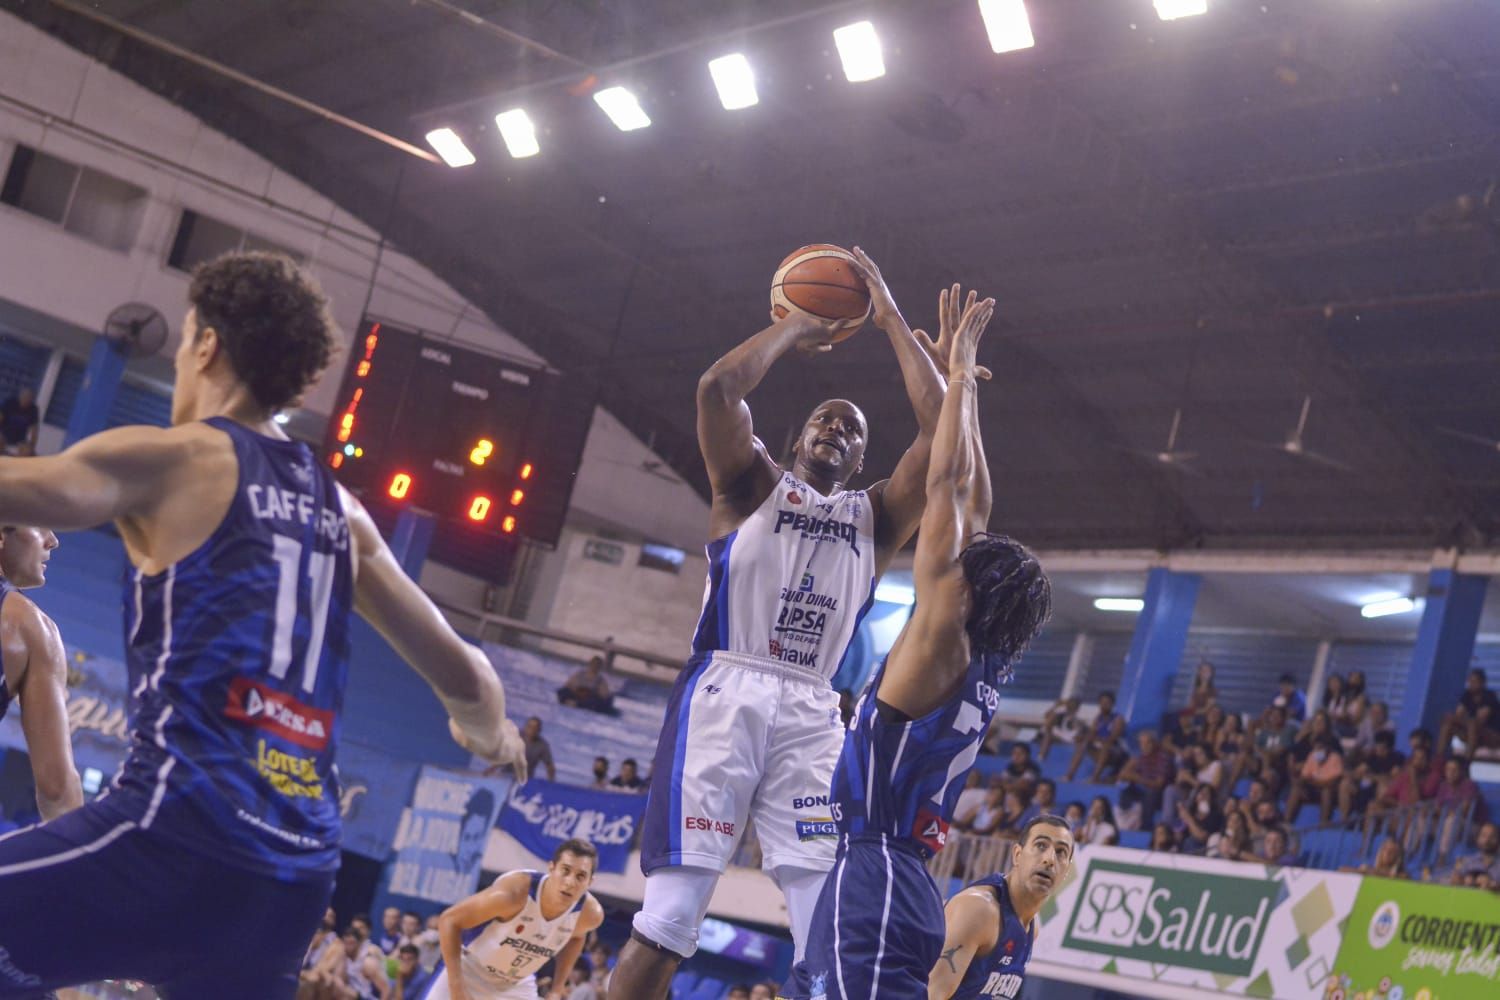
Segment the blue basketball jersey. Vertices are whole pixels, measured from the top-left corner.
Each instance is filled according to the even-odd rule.
[[[1034,942],[1034,929],[1023,925],[1012,906],[1004,876],[996,874],[979,880],[967,888],[984,888],[992,891],[1000,907],[1001,923],[995,946],[987,954],[974,957],[951,1000],[980,1000],[984,998],[1001,998],[1011,1000],[1019,995]]]
[[[0,650],[0,719],[4,719],[14,695],[8,688],[4,673],[3,650]],[[16,589],[1,577],[0,579],[0,610],[3,610],[4,601]]]
[[[905,719],[878,704],[876,694],[887,665],[883,664],[859,702],[847,733],[832,787],[836,822],[842,835],[883,834],[912,841],[925,858],[943,847],[957,798],[980,750],[980,745],[999,703],[998,684],[1009,675],[1005,664],[994,657],[972,657],[963,682],[949,702],[918,719]]]
[[[221,524],[200,548],[157,575],[129,574],[125,589],[125,629],[132,708],[132,746],[108,797],[140,826],[193,851],[282,879],[324,877],[338,866],[340,794],[334,767],[339,715],[346,681],[353,579],[347,523],[334,480],[304,444],[265,437],[222,417],[206,421],[230,437],[238,460],[238,488]]]

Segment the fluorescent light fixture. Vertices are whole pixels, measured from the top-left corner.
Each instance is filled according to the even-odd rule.
[[[753,71],[746,57],[738,52],[709,61],[708,66],[722,104],[726,110],[738,110],[756,105],[758,100]]]
[[[474,164],[477,160],[455,131],[445,127],[428,132],[426,136],[427,141],[449,167],[460,167]]]
[[[524,158],[537,155],[541,150],[536,137],[535,126],[524,109],[516,108],[497,114],[495,121],[508,151],[513,158]]]
[[[284,412],[277,412],[272,419],[279,425],[287,425],[290,421],[290,415]]]
[[[851,82],[862,82],[878,78],[886,74],[880,41],[872,22],[862,21],[835,30],[833,34],[847,80]]]
[[[1206,13],[1208,8],[1208,0],[1154,0],[1154,5],[1160,20],[1169,21],[1184,17],[1199,15]]]
[[[894,583],[879,583],[875,592],[875,600],[890,603],[911,606],[915,604],[915,592],[913,587]]]
[[[1001,53],[1034,47],[1035,42],[1030,26],[1024,0],[979,0],[980,11],[986,27],[990,44],[994,53]]]
[[[651,120],[641,107],[635,95],[630,91],[622,87],[611,87],[594,93],[593,97],[595,101],[605,112],[620,131],[630,131],[647,127],[651,124]]]
[[[1361,609],[1361,615],[1365,618],[1375,618],[1411,612],[1416,609],[1416,602],[1408,597],[1397,597],[1365,604]]]
[[[1137,598],[1096,598],[1093,605],[1097,610],[1138,613],[1144,609],[1144,600]]]

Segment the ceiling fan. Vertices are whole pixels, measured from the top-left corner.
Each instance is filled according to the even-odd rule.
[[[1130,448],[1124,449],[1136,454],[1149,458],[1160,465],[1172,468],[1187,475],[1198,476],[1203,475],[1189,464],[1197,456],[1196,452],[1176,450],[1176,443],[1181,423],[1182,410],[1178,408],[1174,412],[1165,448],[1159,451]]]
[[[1311,398],[1309,394],[1304,399],[1297,425],[1284,441],[1279,443],[1251,442],[1254,446],[1277,451],[1345,472],[1355,472],[1354,467],[1339,460],[1304,447],[1303,436],[1311,407]]]
[[[1492,451],[1500,452],[1500,441],[1492,438],[1443,426],[1437,426],[1437,430],[1453,437],[1483,446]]]

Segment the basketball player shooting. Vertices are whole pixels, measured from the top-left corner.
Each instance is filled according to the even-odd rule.
[[[999,684],[1050,614],[1050,585],[1034,555],[1010,538],[984,533],[991,507],[991,488],[978,425],[975,353],[995,305],[989,298],[966,307],[951,344],[948,381],[926,481],[927,502],[913,564],[916,601],[913,613],[857,707],[844,741],[832,787],[832,810],[839,837],[837,862],[819,897],[805,954],[786,989],[786,996],[802,1000],[917,1000],[928,997],[928,976],[940,956],[944,929],[942,899],[923,862],[944,844],[952,811],[999,701]]]
[[[559,1000],[566,995],[568,978],[583,949],[587,935],[603,922],[603,906],[588,892],[597,864],[597,851],[589,842],[575,839],[560,843],[545,874],[527,870],[512,871],[498,878],[491,886],[443,912],[438,925],[443,959],[428,990],[415,1000],[538,1000],[538,991],[534,973],[555,957],[553,987],[546,1000]]]
[[[269,254],[235,254],[195,270],[175,368],[171,428],[123,427],[93,435],[54,457],[0,459],[0,509],[17,521],[73,530],[114,521],[134,569],[125,582],[125,647],[132,701],[132,742],[125,763],[107,793],[88,805],[0,840],[0,997],[32,997],[54,987],[117,977],[150,981],[167,997],[266,1000],[293,997],[302,953],[328,905],[339,858],[339,790],[333,762],[349,662],[350,613],[358,610],[430,684],[450,715],[450,728],[466,750],[525,772],[518,730],[504,718],[505,692],[488,660],[456,634],[425,595],[401,570],[367,514],[305,446],[284,437],[272,416],[298,399],[328,364],[335,341],[323,294],[288,258]]]
[[[942,378],[920,339],[908,328],[872,260],[856,249],[855,259],[870,293],[873,317],[892,343],[920,429],[890,478],[865,490],[846,490],[846,483],[862,466],[868,431],[862,412],[846,400],[819,403],[801,431],[791,469],[781,469],[754,434],[746,398],[776,361],[790,351],[821,352],[863,319],[830,323],[795,311],[731,350],[702,376],[698,390],[698,436],[712,486],[708,584],[691,657],[675,682],[658,745],[642,838],[645,897],[610,982],[612,1000],[653,1000],[664,997],[679,961],[693,954],[713,889],[751,818],[759,835],[764,867],[786,897],[794,945],[799,956],[819,891],[833,861],[834,833],[827,792],[843,734],[837,695],[830,685],[860,620],[873,601],[875,582],[916,528],[925,499],[926,469],[943,393]]]
[[[40,587],[45,583],[45,566],[59,542],[51,531],[33,526],[0,525],[0,631],[0,719],[5,716],[13,700],[19,703],[22,729],[31,763],[38,813],[46,821],[83,804],[81,785],[72,756],[71,734],[66,705],[66,656],[57,626],[33,601],[18,591]]]
[[[982,878],[953,897],[945,908],[946,936],[940,957],[930,975],[927,1000],[981,1000],[988,997],[1012,1000],[1019,995],[1035,939],[1035,919],[1046,900],[1060,888],[1071,865],[1075,844],[1065,819],[1051,815],[1038,815],[1025,824],[1012,851],[1012,863],[1009,873]]]

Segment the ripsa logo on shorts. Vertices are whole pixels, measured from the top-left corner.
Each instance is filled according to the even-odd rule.
[[[1274,899],[1281,890],[1280,882],[1218,875],[1195,870],[1157,869],[1100,860],[1090,866],[1065,935],[1065,947],[1238,976],[1249,975],[1261,940],[1267,929]]]

